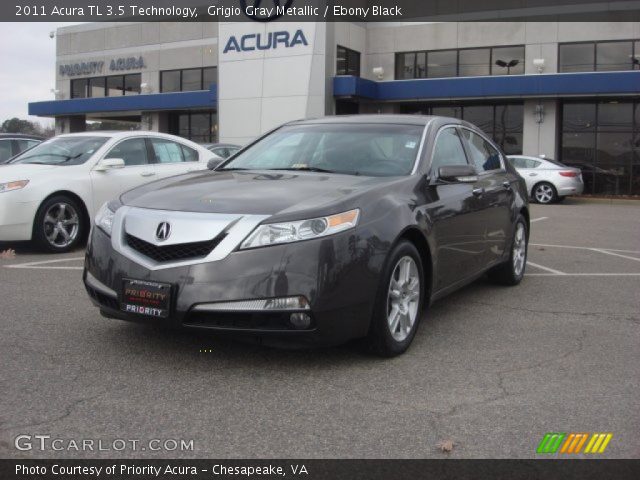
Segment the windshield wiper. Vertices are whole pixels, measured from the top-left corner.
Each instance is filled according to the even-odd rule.
[[[232,167],[230,168],[222,168],[214,171],[220,172],[221,171],[244,171],[249,170],[248,168],[236,167]]]
[[[273,170],[296,171],[304,171],[308,172],[327,173],[339,173],[337,172],[332,170],[319,168],[317,167],[290,167],[286,168],[272,168],[268,170]]]

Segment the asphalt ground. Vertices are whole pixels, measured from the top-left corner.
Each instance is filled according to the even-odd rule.
[[[313,350],[281,350],[193,333],[179,333],[102,318],[88,299],[81,282],[82,251],[60,256],[40,254],[20,244],[15,258],[0,260],[0,458],[444,458],[535,458],[537,446],[547,432],[608,432],[614,434],[602,458],[640,458],[640,202],[603,202],[569,199],[560,205],[532,206],[532,229],[527,276],[519,287],[498,287],[483,279],[436,303],[425,315],[412,347],[405,355],[390,360],[372,357],[353,345]],[[193,450],[180,451],[170,441],[165,450],[152,451],[148,440],[187,441],[193,440]],[[40,449],[35,434],[59,438],[58,450]],[[17,435],[31,435],[33,449],[22,451],[13,446]],[[73,441],[95,440],[94,451],[75,451]],[[437,444],[450,439],[453,451],[443,454]],[[96,451],[99,440],[107,450]],[[131,440],[140,440],[134,451]]]

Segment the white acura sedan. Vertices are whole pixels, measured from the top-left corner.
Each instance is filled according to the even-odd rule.
[[[209,160],[222,160],[218,156],[195,143],[173,135],[144,131],[110,132],[97,131],[56,136],[21,154],[0,168],[0,241],[33,241],[42,249],[53,252],[66,252],[77,246],[86,236],[90,227],[90,220],[101,205],[128,190],[151,181],[207,168]]]

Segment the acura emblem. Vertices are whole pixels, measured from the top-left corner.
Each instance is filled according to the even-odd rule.
[[[171,225],[167,222],[161,222],[158,226],[156,230],[156,236],[157,240],[161,241],[165,241],[166,240],[170,237],[171,233]]]

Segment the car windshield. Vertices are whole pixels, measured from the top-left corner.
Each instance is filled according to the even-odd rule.
[[[87,161],[108,139],[108,137],[100,136],[76,136],[74,137],[57,137],[42,143],[22,153],[11,160],[10,164],[35,164],[58,165],[78,165]]]
[[[238,154],[218,170],[294,170],[372,176],[398,176],[407,175],[412,172],[419,149],[424,127],[416,125],[348,124],[332,124],[290,125],[279,129]]]

